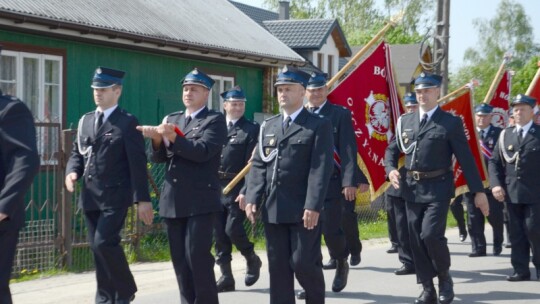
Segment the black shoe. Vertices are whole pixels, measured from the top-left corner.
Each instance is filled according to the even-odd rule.
[[[493,251],[493,255],[495,256],[499,256],[501,254],[502,250],[502,246],[494,246]]]
[[[391,248],[389,248],[386,252],[390,254],[392,253],[396,253],[398,252],[398,248],[397,245],[392,245]]]
[[[326,264],[323,264],[323,269],[328,270],[332,269],[336,269],[336,260],[331,258]]]
[[[437,304],[437,294],[434,287],[432,282],[431,281],[427,284],[423,284],[423,290],[420,295],[417,299],[416,298],[414,304]]]
[[[455,296],[453,288],[453,282],[451,277],[447,270],[446,272],[439,274],[438,279],[439,277],[439,303],[442,304],[448,304],[452,302]]]
[[[360,264],[361,260],[361,256],[360,254],[356,255],[351,254],[350,259],[350,265],[352,266],[356,266]]]
[[[349,270],[349,266],[346,258],[335,261],[337,262],[336,272],[332,285],[332,290],[335,292],[340,292],[346,287],[348,279]]]
[[[235,281],[232,272],[230,263],[226,264],[220,265],[219,264],[222,275],[218,280],[216,283],[217,288],[218,292],[225,292],[234,291],[235,289]]]
[[[464,233],[460,232],[460,236],[458,237],[460,237],[460,241],[463,242],[467,239],[467,233],[466,231],[462,232]]]
[[[507,281],[513,282],[524,281],[529,281],[530,279],[530,273],[528,274],[522,274],[514,273],[513,275],[509,276],[506,277]]]
[[[415,274],[415,268],[412,266],[408,266],[404,264],[403,263],[402,267],[397,270],[394,271],[394,274],[399,275],[404,275]]]
[[[246,257],[247,264],[247,268],[245,278],[245,285],[247,286],[251,286],[256,283],[259,278],[260,274],[260,268],[262,267],[262,263],[259,257],[253,252],[250,255]]]
[[[482,257],[487,255],[486,252],[473,252],[468,255],[470,257]]]
[[[305,290],[303,290],[299,291],[296,295],[296,298],[299,300],[304,300],[306,299],[306,295]]]

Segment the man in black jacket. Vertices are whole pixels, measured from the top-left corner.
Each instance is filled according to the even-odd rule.
[[[492,156],[493,150],[497,142],[502,129],[491,125],[493,107],[484,103],[475,107],[475,114],[476,126],[479,136],[483,161],[487,170],[489,161]],[[471,194],[468,192],[464,194],[464,201],[467,205],[467,211],[469,223],[469,233],[472,247],[472,251],[468,257],[477,257],[486,256],[486,239],[484,231],[486,217],[482,214],[478,208],[474,208],[474,202]],[[485,187],[485,191],[489,202],[490,212],[486,219],[492,227],[493,233],[493,253],[496,257],[502,253],[502,246],[504,239],[504,221],[503,217],[504,203],[496,200],[493,196],[489,187]]]
[[[240,181],[229,193],[222,195],[221,200],[223,207],[223,212],[219,213],[216,219],[214,231],[215,238],[216,262],[220,267],[222,275],[217,282],[218,292],[235,291],[235,283],[231,268],[232,252],[233,243],[245,258],[247,263],[245,286],[251,286],[258,280],[262,263],[254,251],[254,244],[249,239],[244,228],[245,214],[245,196],[244,181]],[[223,102],[228,128],[227,142],[223,147],[219,172],[221,186],[226,187],[230,182],[244,167],[248,162],[256,145],[260,125],[251,122],[244,117],[246,97],[241,88],[237,86],[222,93]]]
[[[319,217],[322,209],[333,167],[332,155],[333,143],[331,122],[311,113],[302,106],[309,75],[295,68],[286,67],[279,73],[275,85],[277,89],[279,103],[284,113],[265,120],[261,128],[257,149],[252,161],[252,167],[247,180],[246,215],[253,223],[256,210],[261,209],[267,243],[270,279],[270,304],[295,303],[294,275],[306,292],[306,302],[310,304],[325,303],[325,288],[321,257],[321,231]]]
[[[157,163],[166,163],[167,170],[159,204],[160,212],[166,223],[172,260],[180,291],[181,302],[188,304],[200,303],[211,304],[218,303],[217,287],[213,268],[214,259],[211,253],[213,228],[215,216],[222,210],[221,199],[221,186],[218,173],[222,148],[227,139],[227,130],[224,114],[208,109],[206,105],[214,80],[197,68],[186,75],[182,82],[183,92],[183,100],[186,110],[169,114],[159,126],[143,126],[139,128],[144,136],[152,139],[152,160]],[[179,128],[184,135],[180,136],[174,129]]]
[[[79,204],[84,211],[90,244],[95,261],[97,285],[96,303],[128,303],[132,300],[137,289],[133,276],[130,271],[124,252],[120,244],[121,239],[120,235],[128,210],[134,203],[138,204],[139,217],[147,224],[152,224],[153,214],[148,188],[145,146],[143,137],[136,129],[138,122],[134,116],[119,107],[118,103],[122,90],[124,72],[99,66],[95,72],[92,82],[94,101],[97,107],[95,111],[86,114],[80,119],[77,137],[67,164],[65,182],[68,191],[73,192],[78,179],[82,178],[84,182],[81,188]]]
[[[536,99],[526,95],[518,94],[511,104],[516,125],[503,130],[496,145],[489,163],[489,170],[490,184],[494,197],[500,202],[506,201],[509,216],[511,251],[511,262],[515,272],[506,279],[512,282],[530,280],[529,262],[531,261],[530,252],[532,252],[532,262],[536,269],[536,277],[540,281],[540,180],[537,176],[540,171],[540,126],[534,124],[533,119],[534,114],[533,109],[536,104]]]
[[[439,108],[437,102],[440,92],[441,76],[422,73],[415,81],[415,87],[419,108],[417,112],[402,115],[397,123],[395,140],[390,143],[385,154],[385,165],[388,178],[395,188],[402,188],[402,195],[406,202],[406,206],[411,245],[418,283],[423,284],[423,292],[414,302],[418,304],[437,303],[437,294],[433,284],[433,277],[437,276],[439,281],[439,301],[444,304],[451,303],[454,297],[453,284],[449,271],[450,265],[450,255],[445,236],[446,222],[450,201],[455,192],[452,165],[453,155],[459,161],[471,192],[476,193],[475,205],[481,209],[484,215],[488,215],[489,207],[480,176],[466,138],[462,120]],[[406,175],[400,185],[401,176],[397,168],[400,151],[405,152],[405,161]]]
[[[0,90],[0,223],[0,304],[11,304],[12,300],[9,285],[14,257],[20,229],[24,226],[25,214],[25,204],[24,200],[26,193],[39,169],[40,162],[37,151],[36,142],[36,135],[33,117],[27,106],[15,97],[4,95]]]
[[[333,104],[327,100],[328,90],[326,83],[327,74],[313,72],[307,84],[306,93],[307,103],[306,108],[311,112],[331,121],[334,141],[333,151],[334,155],[334,165],[324,204],[322,219],[322,231],[330,255],[329,268],[337,268],[332,285],[332,290],[337,293],[344,289],[347,283],[349,268],[347,260],[349,253],[349,249],[342,225],[342,217],[344,205],[347,201],[354,205],[359,185],[362,192],[368,191],[369,187],[366,176],[358,169],[357,158],[357,146],[353,128],[351,114],[348,109]],[[359,256],[351,256],[351,260],[355,263],[360,260]],[[358,224],[355,220],[356,230]],[[300,298],[304,297],[300,293]]]

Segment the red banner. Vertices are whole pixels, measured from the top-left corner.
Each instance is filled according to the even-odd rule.
[[[348,108],[351,112],[358,148],[359,164],[369,180],[373,200],[384,192],[385,188],[384,154],[389,142],[393,137],[394,125],[398,117],[404,112],[396,90],[390,59],[389,46],[382,41],[368,58],[364,59],[327,97],[331,102]]]
[[[466,137],[472,152],[484,186],[488,186],[488,175],[484,164],[480,146],[479,143],[479,137],[476,131],[474,120],[471,93],[468,89],[465,93],[446,103],[440,106],[442,109],[462,119]],[[454,172],[454,181],[456,189],[456,195],[468,192],[468,187],[461,168],[459,164],[454,157],[454,162],[453,166]]]
[[[538,63],[539,68],[536,73],[527,90],[527,95],[536,98],[537,102],[537,104],[540,104],[540,60]]]
[[[503,75],[491,100],[489,104],[494,107],[493,111],[493,115],[491,123],[495,126],[502,128],[506,127],[508,123],[508,119],[509,101],[511,90],[511,73],[507,70]]]

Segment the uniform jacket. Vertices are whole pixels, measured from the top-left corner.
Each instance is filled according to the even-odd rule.
[[[261,127],[262,141],[257,144],[261,146],[263,154],[267,156],[272,150],[277,149],[277,154],[274,159],[267,163],[262,160],[259,150],[255,153],[247,182],[248,184],[246,198],[247,203],[257,203],[262,209],[262,217],[265,222],[272,223],[297,223],[302,221],[304,209],[319,211],[322,209],[329,180],[333,170],[332,147],[332,128],[329,120],[320,118],[303,109],[292,123],[284,134],[282,130],[283,119],[281,114],[265,120],[265,127]],[[262,197],[266,197],[265,203],[261,207]]]
[[[141,133],[136,128],[138,121],[136,117],[121,108],[117,107],[103,124],[94,136],[94,130],[95,116],[93,111],[82,116],[82,123],[80,133],[73,147],[72,152],[67,164],[66,173],[76,172],[79,177],[83,177],[83,184],[81,188],[79,204],[85,210],[100,210],[116,208],[126,208],[137,202],[144,201],[149,203],[150,199],[147,176],[147,162],[144,139]],[[92,153],[81,155],[77,143],[80,139],[82,151],[91,145]]]
[[[489,163],[489,175],[491,187],[502,186],[507,193],[506,201],[511,203],[530,204],[540,203],[540,179],[538,175],[540,171],[540,126],[533,124],[532,125],[525,137],[521,140],[521,146],[518,142],[517,135],[515,131],[515,127],[506,128],[504,134],[504,147],[498,141],[493,152],[492,158]],[[506,151],[507,155],[511,158],[515,153],[519,152],[519,160],[509,163],[502,157],[502,151]]]
[[[327,198],[334,198],[342,196],[342,188],[349,186],[357,186],[361,183],[367,183],[367,179],[358,167],[357,160],[357,145],[352,124],[352,120],[350,111],[343,107],[335,105],[327,101],[326,104],[319,110],[318,116],[331,120],[333,131],[334,146],[338,152],[341,160],[341,171],[334,165],[332,174],[327,193]]]
[[[228,132],[227,137],[227,142],[223,145],[223,149],[221,155],[221,161],[219,171],[225,173],[230,176],[235,175],[241,171],[245,166],[250,158],[258,140],[259,124],[248,121],[245,117],[241,117]],[[241,180],[224,198],[223,203],[231,203],[235,200],[244,184],[244,180]],[[226,178],[220,177],[221,181],[221,186],[224,187],[233,179],[227,176]]]
[[[406,170],[426,172],[444,169],[448,169],[447,173],[431,179],[414,180],[412,176],[407,175],[404,180],[402,192],[403,198],[407,201],[422,203],[445,201],[450,200],[454,195],[455,191],[452,167],[452,158],[454,154],[462,168],[466,180],[471,192],[482,192],[484,188],[471,151],[465,135],[461,119],[438,108],[425,126],[419,131],[420,118],[419,112],[404,114],[401,119],[401,136],[404,140],[405,149],[409,147],[416,141],[416,147],[413,152],[406,154],[405,161]],[[385,155],[385,169],[387,174],[398,167],[399,151],[396,138],[394,139],[387,148]]]
[[[182,111],[173,113],[166,118],[167,122],[178,125],[185,135],[185,138],[177,136],[175,142],[168,147],[163,144],[158,150],[152,152],[152,160],[158,163],[165,162],[167,169],[160,199],[160,216],[167,218],[176,218],[221,211],[222,207],[220,202],[221,188],[218,172],[220,165],[222,147],[227,139],[227,128],[223,114],[205,108],[184,128],[185,116]]]
[[[25,104],[16,98],[10,96],[4,95],[0,92],[0,212],[8,215],[8,217],[0,222],[0,231],[5,230],[18,229],[24,225],[25,213],[25,195],[39,169],[40,162],[36,145],[36,135],[33,117],[31,113]]]
[[[492,153],[498,140],[500,134],[502,130],[501,128],[490,125],[490,127],[487,134],[481,140],[484,145],[485,145]],[[489,163],[489,158],[488,158],[484,156],[483,158],[486,169],[488,169]]]

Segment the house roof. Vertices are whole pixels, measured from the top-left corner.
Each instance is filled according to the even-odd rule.
[[[1,25],[19,29],[32,27],[33,32],[36,24],[43,26],[42,30],[50,34],[69,35],[67,29],[80,39],[90,38],[100,35],[114,44],[114,39],[126,39],[138,44],[151,43],[153,48],[162,47],[173,47],[175,51],[192,52],[204,57],[208,54],[219,57],[223,60],[251,60],[255,62],[265,61],[274,64],[292,63],[303,64],[304,59],[275,37],[259,26],[227,0],[190,1],[188,9],[184,1],[170,0],[130,0],[128,5],[125,1],[94,0],[0,0],[0,19],[4,19]],[[16,22],[5,22],[10,19]]]
[[[299,20],[281,20],[263,21],[264,26],[275,36],[291,48],[297,50],[319,50],[326,42],[329,35],[331,34],[339,50],[340,57],[344,57],[351,56],[351,51],[339,24],[336,19],[303,19]]]
[[[234,1],[229,1],[240,10],[260,25],[264,27],[263,21],[272,20],[279,20],[279,14],[275,12],[268,10],[252,6],[242,3]]]

